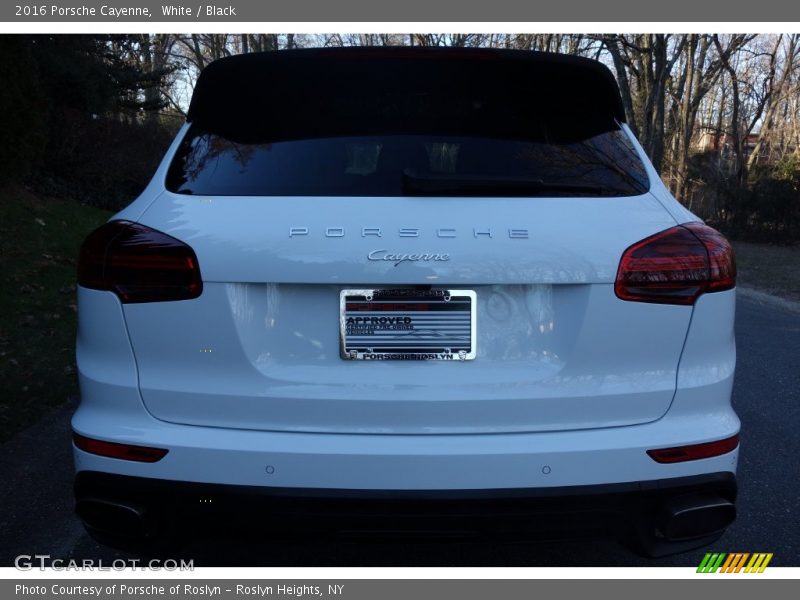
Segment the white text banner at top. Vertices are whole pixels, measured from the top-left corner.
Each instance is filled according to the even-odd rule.
[[[59,0],[45,3],[3,3],[0,7],[0,22],[10,23],[107,22],[151,23],[212,22],[235,23],[372,23],[413,22],[440,23],[554,23],[587,22],[604,23],[662,22],[685,23],[783,23],[800,21],[800,3],[781,0],[761,0],[757,3],[741,0],[728,0],[724,3],[708,0],[671,0],[667,2],[643,2],[639,0],[563,0],[559,2],[548,0],[491,0],[406,0],[402,2],[371,0],[233,0],[219,3],[187,2],[155,2],[151,0]]]

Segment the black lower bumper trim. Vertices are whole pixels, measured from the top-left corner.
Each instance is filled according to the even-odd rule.
[[[262,525],[270,530],[293,529],[358,532],[417,531],[547,533],[598,530],[614,532],[632,524],[655,522],[664,505],[678,498],[713,495],[734,504],[737,490],[735,477],[731,472],[640,482],[552,488],[469,490],[361,490],[286,488],[223,485],[141,478],[98,472],[81,472],[76,477],[75,490],[78,513],[90,527],[110,530],[116,521],[108,513],[108,505],[131,507],[141,516],[142,525],[118,533],[153,532],[178,523],[199,524],[205,529],[221,523],[227,529],[238,523],[249,529]],[[101,503],[104,511],[102,522],[91,523],[95,510]],[[133,511],[126,511],[126,520]]]

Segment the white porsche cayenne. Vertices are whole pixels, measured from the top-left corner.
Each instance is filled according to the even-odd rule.
[[[628,126],[616,82],[607,67],[589,59],[531,52],[462,49],[354,48],[288,51],[223,58],[206,67],[197,83],[186,122],[142,195],[86,239],[80,255],[78,359],[82,403],[73,418],[77,513],[92,533],[106,540],[157,539],[184,521],[247,518],[254,522],[384,530],[403,527],[511,530],[593,529],[622,534],[649,556],[684,551],[716,540],[734,519],[739,421],[730,404],[734,367],[735,264],[730,244],[671,197]]]

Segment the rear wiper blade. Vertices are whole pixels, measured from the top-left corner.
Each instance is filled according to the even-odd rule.
[[[415,196],[539,196],[555,192],[588,195],[605,196],[610,194],[610,190],[602,186],[589,184],[549,182],[537,178],[457,174],[421,174],[407,169],[403,171],[403,194]]]

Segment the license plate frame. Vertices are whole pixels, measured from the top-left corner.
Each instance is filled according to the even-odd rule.
[[[340,357],[345,360],[407,360],[453,362],[471,361],[476,358],[476,327],[477,297],[475,291],[466,289],[362,288],[340,290]]]

